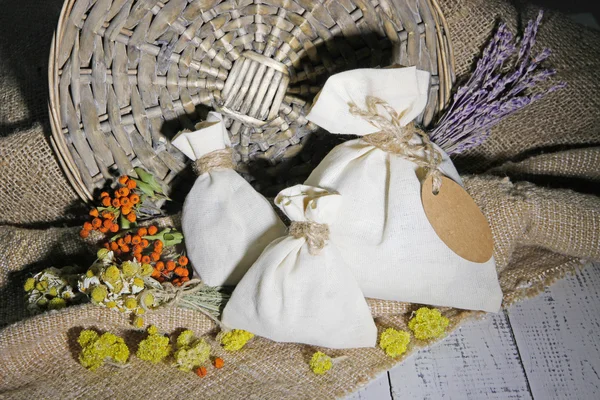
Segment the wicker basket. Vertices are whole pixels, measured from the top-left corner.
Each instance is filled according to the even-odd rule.
[[[67,176],[80,196],[86,201],[91,199],[94,190],[104,186],[118,174],[134,174],[133,167],[143,166],[171,188],[182,177],[188,161],[170,142],[170,138],[182,127],[191,127],[200,120],[202,106],[218,110],[225,115],[238,160],[243,163],[263,159],[272,165],[297,155],[316,127],[304,118],[311,101],[329,75],[348,68],[386,66],[393,62],[408,66],[415,65],[432,73],[429,103],[420,120],[426,126],[446,103],[454,79],[451,48],[444,19],[435,0],[72,0],[66,0],[52,45],[49,76],[52,142]]]

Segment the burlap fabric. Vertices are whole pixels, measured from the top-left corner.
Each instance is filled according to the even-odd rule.
[[[466,186],[491,222],[496,244],[497,265],[506,305],[531,295],[589,260],[600,260],[600,200],[594,196],[555,187],[571,187],[581,191],[598,191],[600,127],[599,105],[600,34],[576,25],[560,15],[547,13],[539,35],[539,47],[548,46],[555,52],[551,60],[568,87],[551,95],[510,118],[496,128],[487,143],[458,158],[459,169],[478,172],[494,167],[489,173],[465,178]],[[0,227],[0,324],[6,327],[0,332],[0,398],[159,398],[309,398],[340,396],[357,389],[378,373],[400,361],[387,358],[380,349],[326,351],[332,356],[345,354],[350,357],[325,376],[314,376],[308,369],[308,361],[315,347],[278,344],[258,338],[243,352],[222,354],[227,366],[201,379],[163,364],[153,365],[133,358],[130,366],[123,369],[104,368],[92,374],[78,365],[76,337],[82,328],[93,327],[125,335],[133,350],[140,336],[120,314],[88,305],[26,319],[21,286],[28,275],[50,265],[88,264],[91,244],[79,241],[76,228],[27,229],[13,226]],[[45,63],[51,28],[55,25],[61,1],[22,0],[18,5],[0,0],[4,12],[0,17],[0,27],[4,40],[0,41],[0,137],[0,223],[27,225],[63,221],[77,198],[60,172],[44,134],[45,116]],[[466,75],[499,18],[515,28],[534,14],[500,0],[445,0],[440,2],[451,29],[459,75]],[[167,332],[186,327],[212,338],[215,326],[198,313],[173,308],[148,316],[147,320]],[[369,301],[380,330],[389,326],[403,329],[414,306],[393,302]],[[452,319],[451,330],[476,313],[448,309],[444,312]],[[527,183],[511,183],[505,175],[554,187],[546,188]],[[9,35],[20,26],[31,26],[22,39]],[[414,349],[427,343],[414,343]]]
[[[552,67],[557,70],[556,79],[567,82],[567,87],[533,104],[506,120],[492,131],[492,137],[482,145],[460,156],[455,160],[459,171],[481,172],[492,166],[497,166],[507,161],[519,161],[532,155],[600,144],[600,99],[597,95],[600,89],[600,36],[597,32],[579,25],[559,13],[546,12],[542,24],[535,49],[540,50],[546,46],[552,50],[550,61]],[[503,21],[515,32],[521,32],[529,19],[535,18],[538,9],[519,1],[513,2],[502,0],[443,0],[441,6],[450,28],[456,60],[456,70],[458,78],[467,75],[480,53],[482,46],[489,38],[498,21]]]
[[[74,218],[77,214],[78,197],[65,177],[51,147],[48,139],[50,132],[47,101],[48,97],[47,66],[52,35],[58,21],[62,0],[39,1],[35,0],[24,0],[17,3],[7,0],[0,0],[0,7],[4,10],[0,15],[0,210],[0,224],[13,224],[23,226],[33,226],[66,221]]]
[[[0,366],[0,392],[7,398],[93,397],[98,398],[190,398],[194,396],[229,399],[234,398],[318,398],[344,395],[365,383],[377,373],[400,361],[389,358],[378,348],[326,352],[331,355],[346,355],[350,357],[321,378],[308,370],[308,361],[316,347],[277,343],[257,337],[247,349],[233,354],[218,350],[216,354],[226,359],[226,367],[201,379],[193,374],[182,373],[166,364],[153,365],[133,358],[128,368],[105,368],[93,373],[82,368],[77,362],[78,348],[76,338],[81,329],[91,327],[123,334],[133,349],[143,334],[133,329],[121,314],[91,305],[86,305],[44,315],[10,325],[0,333],[0,352],[4,361]],[[600,232],[596,228],[600,223],[600,200],[596,197],[563,190],[547,190],[528,184],[512,184],[506,179],[487,176],[470,176],[465,179],[466,186],[489,219],[496,242],[495,257],[506,304],[535,293],[551,282],[582,263],[582,258],[600,260]],[[3,312],[1,316],[4,323],[25,317],[20,286],[30,270],[41,267],[35,262],[45,258],[51,263],[61,265],[86,250],[87,244],[78,239],[76,227],[35,231],[4,226],[0,231],[0,258]],[[178,309],[168,309],[148,316],[147,321],[169,333],[187,327],[213,341],[216,331],[214,324],[200,313]],[[391,326],[403,329],[414,306],[394,302],[369,300],[379,331]],[[452,330],[464,319],[478,314],[447,308],[444,313],[451,319]],[[410,351],[428,344],[416,342]]]

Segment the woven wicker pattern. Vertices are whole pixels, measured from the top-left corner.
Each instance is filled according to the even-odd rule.
[[[91,199],[91,193],[117,174],[133,174],[133,167],[144,166],[169,186],[187,165],[185,157],[170,145],[169,139],[182,127],[192,127],[199,119],[199,105],[218,110],[225,115],[238,162],[266,159],[272,164],[297,155],[315,127],[305,119],[306,110],[328,76],[345,69],[384,66],[394,62],[408,66],[415,65],[432,73],[429,105],[420,119],[426,126],[446,102],[454,76],[450,44],[443,27],[445,23],[435,0],[66,0],[52,47],[50,65],[50,99],[54,146],[69,179],[82,199]]]

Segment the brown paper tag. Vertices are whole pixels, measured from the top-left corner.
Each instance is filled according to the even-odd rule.
[[[469,194],[458,184],[443,175],[441,189],[437,195],[432,194],[432,177],[428,177],[422,184],[421,193],[424,210],[430,223],[441,240],[454,252],[466,260],[478,263],[487,262],[493,255],[493,239],[491,230],[485,217]]]

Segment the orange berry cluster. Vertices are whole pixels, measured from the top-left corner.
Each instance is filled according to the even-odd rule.
[[[100,212],[96,209],[92,209],[88,214],[93,218],[91,221],[83,223],[83,227],[79,234],[83,238],[87,238],[92,230],[97,230],[103,233],[111,232],[114,233],[118,232],[120,228],[118,224],[115,222],[116,218],[115,214],[113,212],[107,211]]]
[[[135,180],[131,179],[127,176],[121,176],[118,180],[119,184],[123,185],[123,186],[114,191],[112,199],[108,192],[102,192],[100,196],[102,205],[105,207],[112,207],[118,209],[122,215],[126,217],[128,221],[132,223],[136,221],[137,217],[135,211],[135,207],[140,201],[140,196],[133,191],[137,186]]]
[[[147,238],[158,234],[158,228],[153,225],[152,226],[139,228],[136,232],[130,233],[117,239],[108,242],[103,245],[105,248],[114,252],[116,256],[125,261],[134,259],[141,263],[152,265],[154,269],[151,276],[160,282],[170,282],[178,286],[190,280],[188,266],[189,260],[184,256],[180,256],[177,261],[171,260],[161,260],[164,244],[160,239],[152,240]]]
[[[122,261],[136,260],[141,263],[153,266],[152,277],[161,282],[171,282],[178,287],[190,280],[187,257],[181,256],[175,261],[172,255],[163,260],[163,241],[158,238],[158,226],[151,226],[126,231],[115,236],[115,238],[103,244],[103,247],[114,252],[115,256]],[[79,235],[83,238],[87,238],[91,231],[97,230],[103,233],[118,233],[122,228],[118,223],[120,217],[124,229],[128,228],[128,223],[123,221],[123,216],[130,223],[134,224],[137,220],[136,212],[141,201],[139,189],[136,180],[122,175],[118,180],[119,186],[114,192],[112,197],[108,192],[101,192],[100,197],[101,205],[89,212],[92,220],[84,223]]]
[[[180,286],[184,283],[190,280],[189,275],[189,271],[187,267],[189,261],[186,256],[180,256],[176,261],[172,260],[164,261],[157,261],[154,265],[154,269],[151,276],[161,282],[169,281],[176,286]]]
[[[137,186],[136,181],[126,176],[122,176],[117,180],[122,187],[115,190],[112,198],[109,193],[105,191],[100,194],[100,200],[102,207],[92,209],[89,214],[93,218],[91,221],[85,222],[79,236],[83,238],[87,238],[92,230],[97,230],[103,233],[113,232],[114,233],[118,232],[120,228],[117,222],[120,215],[122,215],[131,223],[136,222],[137,217],[135,210],[136,205],[140,203],[140,195],[134,191]]]

